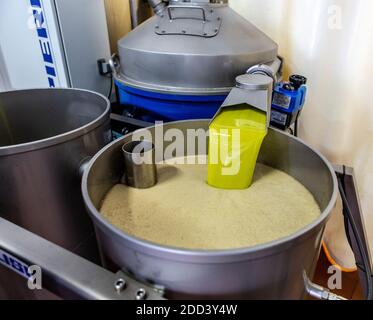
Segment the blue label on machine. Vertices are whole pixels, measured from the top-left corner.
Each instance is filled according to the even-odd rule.
[[[287,121],[287,115],[277,111],[273,110],[272,109],[271,116],[271,122],[274,122],[278,124],[283,125],[285,126]]]
[[[27,279],[28,279],[32,276],[29,272],[29,265],[28,265],[17,258],[6,252],[0,249],[0,264],[1,264],[17,273]]]
[[[284,109],[289,109],[291,104],[292,99],[291,96],[289,96],[276,92],[274,92],[273,97],[273,101],[272,103],[277,106]]]

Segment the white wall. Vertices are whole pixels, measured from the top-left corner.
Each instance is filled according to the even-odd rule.
[[[309,90],[308,101],[300,122],[300,136],[307,142],[318,149],[334,163],[346,164],[355,168],[371,249],[373,254],[373,88],[370,80],[373,75],[373,0],[230,0],[230,5],[280,44],[280,54],[286,58],[286,73],[299,73],[309,77]]]

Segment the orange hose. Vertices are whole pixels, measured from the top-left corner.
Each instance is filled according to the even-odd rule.
[[[352,273],[357,271],[357,267],[352,269],[348,268],[345,268],[341,266],[334,260],[329,251],[324,241],[323,241],[322,245],[326,256],[330,264],[336,267],[343,272],[348,273]]]

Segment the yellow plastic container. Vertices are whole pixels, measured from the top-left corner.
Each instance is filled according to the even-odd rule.
[[[262,143],[267,133],[267,116],[265,112],[259,110],[246,105],[242,105],[235,107],[229,107],[221,111],[212,122],[209,128],[210,132],[208,162],[208,174],[207,181],[210,186],[223,189],[243,189],[248,188],[251,184],[257,160]]]

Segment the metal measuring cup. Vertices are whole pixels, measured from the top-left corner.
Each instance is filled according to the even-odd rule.
[[[122,179],[122,183],[127,184],[128,186],[140,189],[144,189],[152,187],[157,183],[157,171],[155,161],[155,147],[153,143],[145,140],[139,140],[137,141],[131,141],[123,145],[122,149],[124,157],[125,173]]]

